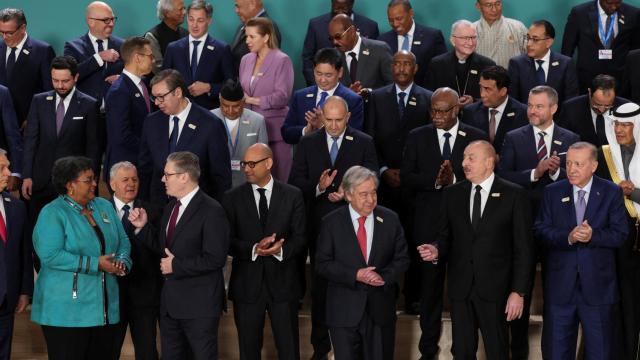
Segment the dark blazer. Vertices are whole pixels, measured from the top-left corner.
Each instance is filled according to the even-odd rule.
[[[8,151],[8,155],[11,165],[11,171],[14,173],[22,173],[23,147],[23,140],[18,128],[18,120],[13,106],[10,91],[4,86],[0,84],[0,120],[3,126],[0,126],[0,148],[4,149]]]
[[[599,28],[597,0],[591,0],[573,7],[567,18],[567,22],[565,26],[562,44],[562,54],[572,57],[576,48],[578,49],[577,69],[581,93],[585,93],[590,84],[593,77],[599,74],[609,74],[621,81],[626,57],[629,51],[640,47],[640,38],[638,34],[640,23],[640,9],[623,2],[617,12],[618,28],[618,35],[612,40],[613,60],[598,60],[598,51],[603,48],[599,35]]]
[[[590,99],[588,95],[581,95],[568,100],[563,104],[562,109],[557,119],[557,124],[579,135],[581,140],[589,142],[598,145],[598,140],[591,113]],[[616,96],[613,103],[614,108],[630,101],[621,97]]]
[[[96,53],[89,37],[87,33],[79,38],[66,42],[64,46],[64,55],[69,55],[74,57],[78,63],[78,70],[79,78],[77,84],[77,88],[83,92],[95,98],[100,105],[110,86],[105,80],[108,76],[120,74],[123,68],[123,63],[121,58],[113,63],[105,63],[105,66],[100,67],[94,57]],[[124,40],[113,35],[108,38],[108,49],[113,49],[119,52]]]
[[[374,226],[372,243],[369,258],[365,261],[357,241],[348,206],[343,206],[323,218],[315,260],[317,273],[328,280],[326,314],[326,324],[330,327],[356,327],[361,320],[365,311],[372,321],[379,326],[392,326],[396,318],[395,305],[399,279],[408,267],[410,262],[407,250],[407,245],[399,218],[395,212],[378,205],[373,212]],[[375,271],[384,279],[385,285],[376,288],[356,281],[357,270],[369,266],[376,267]]]
[[[391,68],[392,64],[392,59],[391,50],[387,44],[381,41],[368,39],[361,36],[362,40],[358,57],[358,64],[356,78],[361,83],[362,87],[367,88],[375,89],[391,83],[393,79]],[[343,74],[340,82],[347,87],[351,85],[350,73],[347,65],[343,66]],[[344,64],[347,64],[346,53],[340,53]]]
[[[418,70],[415,76],[415,81],[419,86],[424,86],[425,76],[428,70],[428,66],[432,58],[436,56],[447,52],[447,50],[442,32],[441,30],[418,24],[414,20],[415,27],[412,44],[410,50],[416,57],[418,66]],[[392,30],[380,35],[377,39],[388,44],[393,55],[398,51],[398,42],[397,33]]]
[[[60,133],[56,134],[56,91],[49,91],[35,95],[30,109],[25,136],[24,156],[22,177],[26,179],[31,178],[33,182],[33,191],[37,192],[50,187],[51,179],[51,170],[55,161],[60,158],[68,156],[85,156],[91,158],[94,162],[95,167],[98,163],[96,130],[99,105],[95,99],[83,93],[76,88],[65,115]],[[95,173],[99,170],[94,168]]]
[[[189,51],[189,36],[171,43],[167,47],[164,57],[163,64],[163,69],[174,69],[180,72],[188,86],[197,81],[208,83],[211,87],[210,92],[194,98],[189,95],[195,103],[210,110],[219,106],[219,92],[223,82],[228,79],[234,77],[233,63],[230,48],[227,44],[208,35],[203,46],[202,52],[199,59],[195,78],[192,77],[190,64],[191,54]]]
[[[640,70],[638,66],[640,62],[640,50],[634,50],[629,52],[626,62],[625,67],[625,73],[622,82],[622,86],[623,86],[621,94],[636,103],[640,103]]]
[[[25,228],[27,217],[25,204],[19,199],[12,196],[5,191],[0,194],[4,207],[6,216],[5,221],[8,240],[6,246],[0,243],[0,302],[6,301],[6,309],[12,313],[15,308],[20,295],[27,295],[31,296],[33,293],[33,273],[31,236],[27,232]]]
[[[237,77],[241,59],[245,55],[249,52],[249,50],[246,44],[246,39],[245,28],[244,24],[240,24],[237,28],[233,38],[233,41],[230,45],[230,49],[233,59],[233,64],[234,76]],[[266,10],[257,17],[262,17],[270,19],[272,22],[278,42],[278,47],[282,49],[281,33],[280,35],[279,29],[276,23],[268,14]]]
[[[230,254],[233,258],[232,270],[229,286],[229,299],[243,303],[255,303],[259,298],[263,284],[266,284],[273,301],[279,303],[298,300],[302,294],[297,266],[298,258],[305,248],[305,216],[303,196],[299,189],[274,179],[273,190],[270,200],[268,220],[265,229],[261,226],[251,183],[245,183],[227,192],[224,197],[223,204],[229,220],[231,232],[231,241]],[[273,257],[259,256],[252,262],[252,249],[260,240],[274,233],[276,234],[276,240],[285,239],[283,246],[283,260],[280,261]]]
[[[223,309],[225,293],[223,274],[223,269],[226,263],[229,246],[229,225],[223,207],[200,189],[193,197],[176,225],[171,245],[169,249],[175,256],[172,262],[173,273],[165,276],[160,298],[160,314],[167,314],[175,319],[189,319],[219,317]],[[159,255],[165,256],[166,240],[166,231],[171,213],[176,201],[172,199],[164,208],[159,229],[147,224],[138,237]]]
[[[433,124],[429,124],[417,128],[411,131],[408,136],[402,160],[401,175],[402,186],[410,192],[412,201],[415,207],[415,218],[414,239],[409,239],[416,244],[430,243],[434,241],[439,213],[443,187],[436,188],[436,180],[440,167],[444,160],[440,148],[437,130]],[[487,133],[459,121],[458,133],[451,153],[451,161],[457,182],[465,179],[462,163],[464,150],[469,143],[478,140],[488,140]]]
[[[17,116],[18,125],[20,125],[26,120],[33,95],[53,88],[52,84],[50,66],[51,60],[55,57],[55,53],[52,47],[47,43],[28,36],[27,37],[13,69],[13,74],[19,74],[19,76],[12,76],[12,78],[7,78],[6,66],[7,52],[7,45],[2,41],[0,41],[0,78],[0,84],[9,88],[12,96],[14,106]]]
[[[553,304],[568,304],[571,300],[576,286],[576,281],[579,281],[586,304],[593,305],[615,304],[619,297],[617,288],[615,250],[622,245],[626,238],[629,228],[627,223],[621,188],[612,183],[594,176],[584,218],[593,229],[591,241],[587,244],[568,244],[569,233],[577,226],[572,184],[565,180],[550,185],[545,189],[540,211],[534,227],[536,235],[547,247],[547,273],[544,285],[544,301]]]
[[[561,104],[566,100],[578,95],[578,81],[575,66],[571,58],[551,50],[546,84],[557,91],[559,99],[559,104]],[[538,85],[536,77],[536,65],[534,59],[525,54],[521,54],[510,59],[508,69],[511,82],[509,89],[509,95],[523,103],[527,103],[530,89]]]
[[[527,106],[519,102],[510,96],[503,113],[497,128],[494,140],[493,145],[497,153],[500,153],[503,143],[505,134],[510,131],[528,124]],[[489,109],[483,105],[482,100],[464,107],[461,121],[467,124],[482,130],[488,134],[489,130]]]
[[[472,228],[470,213],[471,182],[465,180],[445,188],[443,193],[440,219],[434,245],[438,247],[440,258],[448,257],[448,291],[450,299],[461,300],[466,299],[474,288],[479,297],[487,301],[505,303],[509,292],[529,293],[534,261],[534,248],[531,228],[532,224],[530,207],[524,189],[495,175],[494,181],[477,229]]]
[[[334,15],[329,12],[317,17],[310,19],[302,49],[303,71],[303,75],[306,81],[307,86],[315,85],[315,80],[313,72],[314,64],[313,59],[317,51],[323,48],[333,47],[332,43],[329,39],[328,27],[330,22]],[[375,21],[354,12],[353,15],[353,21],[361,36],[365,38],[373,39],[377,39],[379,35],[378,25]]]
[[[537,142],[532,125],[526,125],[506,133],[503,146],[500,153],[500,160],[498,166],[498,174],[502,177],[523,187],[528,190],[535,210],[542,197],[543,190],[548,184],[555,182],[545,173],[537,182],[531,182],[531,171],[536,168],[539,162],[537,155]],[[566,158],[566,153],[570,145],[581,140],[578,135],[555,124],[553,134],[551,145],[551,149],[547,149],[549,154],[552,154],[555,150],[558,154],[565,153],[564,155],[559,155],[561,159],[558,179],[562,179],[566,178],[565,164]]]
[[[428,67],[429,70],[426,75],[425,87],[433,91],[441,87],[449,87],[459,92],[460,96],[465,95],[469,95],[478,100],[480,96],[479,81],[481,72],[488,67],[496,65],[494,61],[475,52],[468,57],[466,61],[469,63],[469,70],[467,79],[460,79],[460,88],[458,88],[456,80],[456,68],[455,66],[458,61],[454,49],[448,52],[437,56],[432,59]]]
[[[221,198],[224,192],[231,187],[231,176],[230,157],[227,145],[227,137],[225,128],[220,119],[202,107],[192,103],[189,113],[179,136],[176,151],[190,151],[199,157],[201,173],[199,182],[202,190],[209,195],[217,199]],[[156,111],[147,117],[143,126],[138,164],[138,168],[140,179],[140,198],[151,201],[155,204],[164,204],[167,200],[164,184],[160,181],[163,175],[169,148],[169,116],[160,111]]]
[[[305,113],[312,110],[316,107],[318,86],[314,85],[309,87],[295,91],[290,101],[289,110],[281,128],[281,134],[283,139],[290,144],[297,144],[302,136],[302,130],[307,124],[305,117]],[[340,96],[347,102],[351,115],[349,119],[349,126],[359,130],[363,130],[364,117],[363,110],[363,101],[361,97],[347,87],[339,83],[334,93],[334,96]]]
[[[404,114],[401,119],[400,116],[396,92],[396,85],[394,83],[372,91],[369,98],[366,131],[374,139],[380,167],[386,166],[393,169],[399,169],[402,162],[403,151],[407,135],[414,128],[431,122],[430,110],[432,92],[421,87],[414,83],[408,95]]]
[[[136,165],[140,146],[140,140],[142,133],[142,129],[145,119],[149,113],[143,95],[137,86],[129,76],[123,74],[119,79],[115,81],[107,93],[105,99],[106,120],[107,132],[107,146],[104,165],[104,178],[107,183],[109,182],[109,171],[112,165],[121,161],[129,161]]]

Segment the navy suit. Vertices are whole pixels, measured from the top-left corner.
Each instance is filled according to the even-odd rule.
[[[577,334],[577,322],[581,321],[586,345],[586,358],[603,359],[615,358],[612,347],[614,330],[613,307],[619,298],[616,276],[616,248],[621,247],[627,236],[629,227],[627,222],[621,188],[608,181],[593,175],[591,190],[588,194],[587,206],[584,216],[593,230],[591,240],[587,243],[568,244],[569,233],[576,227],[576,212],[572,185],[565,180],[550,185],[545,189],[540,211],[534,227],[536,234],[548,248],[546,280],[544,284],[545,319],[543,330],[545,358],[554,359],[567,358],[575,355],[575,347]]]
[[[559,100],[558,103],[561,104],[566,100],[578,95],[578,82],[576,70],[571,58],[561,54],[551,51],[547,76],[545,85],[552,87],[557,91]],[[527,103],[530,90],[539,84],[536,78],[536,64],[533,59],[525,54],[521,54],[510,59],[508,69],[511,82],[509,89],[509,95],[523,103]]]
[[[494,138],[493,145],[497,153],[500,153],[506,133],[510,131],[528,124],[527,110],[527,106],[513,98],[509,97],[498,125]],[[483,105],[482,100],[475,103],[467,105],[464,109],[461,121],[467,124],[482,130],[488,134],[489,132],[489,108]]]
[[[13,69],[13,76],[9,79],[7,76],[6,67],[7,51],[9,51],[5,43],[0,40],[0,84],[7,86],[10,90],[13,100],[14,106],[17,116],[18,125],[20,125],[26,120],[33,95],[44,91],[51,90],[52,86],[50,66],[51,61],[55,56],[53,48],[47,43],[27,36],[27,38],[18,57]]]
[[[231,176],[230,157],[227,145],[227,135],[222,121],[210,112],[196,104],[192,103],[189,113],[180,133],[175,151],[189,151],[197,155],[200,163],[201,175],[199,181],[201,189],[210,196],[215,198],[220,199],[224,192],[231,187]],[[160,111],[156,111],[148,116],[143,127],[138,165],[140,180],[140,198],[151,201],[155,204],[165,204],[168,200],[164,185],[161,181],[169,149],[169,116]]]
[[[418,66],[418,70],[415,76],[415,82],[419,85],[424,87],[424,81],[428,66],[432,58],[447,51],[443,35],[441,30],[421,25],[414,22],[415,28],[411,45],[410,50],[416,57]],[[386,42],[389,46],[393,54],[397,53],[399,47],[397,33],[392,30],[378,36],[378,40]]]
[[[640,70],[637,63],[640,63],[640,49],[636,50],[630,51],[627,57],[625,68],[624,80],[622,86],[622,95],[630,99],[636,103],[640,103]]]
[[[163,69],[174,69],[180,72],[188,86],[197,81],[208,83],[211,87],[210,92],[196,97],[191,97],[195,103],[210,110],[219,107],[219,92],[223,82],[233,77],[235,72],[233,68],[233,61],[229,45],[212,37],[207,35],[205,42],[199,45],[203,47],[198,63],[195,77],[192,76],[190,63],[191,55],[189,48],[190,37],[186,37],[169,44],[165,53],[163,64]]]
[[[31,253],[32,249],[30,236],[26,236],[25,226],[27,217],[24,203],[7,192],[2,192],[0,196],[4,206],[7,241],[6,246],[0,239],[0,359],[9,359],[11,352],[11,335],[13,330],[14,312],[20,295],[33,295],[33,269]]]
[[[23,141],[18,128],[18,123],[12,102],[9,90],[4,86],[0,85],[0,121],[2,124],[0,127],[0,147],[8,152],[8,158],[11,163],[11,169],[12,173],[21,173],[22,169],[23,145]]]
[[[284,140],[290,144],[297,144],[302,136],[302,130],[307,124],[305,117],[305,113],[314,109],[319,98],[317,97],[318,91],[317,84],[303,89],[297,90],[293,95],[290,101],[289,111],[281,128],[281,133]],[[360,96],[342,84],[339,83],[333,95],[342,97],[347,103],[351,114],[349,121],[349,126],[359,130],[363,130],[364,117],[363,110],[363,101]]]
[[[107,134],[107,144],[106,155],[104,165],[104,178],[107,183],[109,182],[109,171],[112,165],[121,161],[128,161],[136,165],[139,152],[143,124],[145,119],[149,113],[143,95],[137,86],[129,76],[123,74],[119,79],[115,81],[107,93],[105,99],[106,120]]]
[[[302,49],[303,73],[305,79],[308,86],[315,84],[315,80],[313,72],[314,64],[313,59],[317,51],[323,48],[330,48],[334,47],[332,43],[328,38],[329,34],[328,30],[329,24],[335,14],[327,13],[310,20]],[[378,24],[373,20],[359,14],[353,13],[353,22],[362,37],[372,39],[377,39],[379,35]]]

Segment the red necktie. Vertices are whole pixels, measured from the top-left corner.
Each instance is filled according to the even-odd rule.
[[[176,227],[177,219],[179,213],[179,209],[181,205],[181,202],[177,199],[176,203],[173,208],[168,225],[165,244],[167,248],[171,247],[173,241],[172,237]]]
[[[6,226],[5,222],[4,217],[0,211],[0,237],[1,237],[4,244],[6,245],[8,240],[7,239]]]
[[[150,104],[150,98],[145,84],[141,79],[139,83],[139,85],[141,86],[143,97],[148,111],[149,113],[151,109]]]
[[[367,236],[364,223],[365,225],[366,218],[367,217],[363,216],[359,218],[358,219],[359,225],[357,233],[357,238],[363,257],[366,263],[367,261]]]

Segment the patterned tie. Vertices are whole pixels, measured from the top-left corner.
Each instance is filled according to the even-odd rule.
[[[257,191],[258,191],[260,196],[259,201],[259,212],[260,222],[262,226],[263,230],[266,226],[268,215],[268,208],[267,199],[265,194],[266,190],[265,188],[258,188]]]
[[[410,51],[410,48],[409,37],[407,33],[403,38],[403,41],[401,49],[402,50]]]
[[[542,64],[546,61],[542,60],[535,60],[538,65],[536,72],[536,77],[538,85],[544,85],[546,82],[544,68],[543,70]]]
[[[65,115],[65,108],[63,98],[60,98],[60,100],[56,109],[56,130],[58,136],[62,127]]]
[[[320,98],[318,102],[316,107],[321,108],[323,107],[324,103],[325,103],[328,96],[328,92],[324,91],[323,90],[320,94]]]
[[[6,62],[6,72],[7,78],[11,78],[11,77],[16,60],[16,53],[17,47],[12,47],[8,58]]]
[[[476,185],[475,188],[474,200],[473,204],[472,213],[472,227],[476,230],[478,226],[481,218],[481,192],[482,188],[480,185]]]
[[[132,233],[134,229],[133,224],[129,221],[130,207],[127,203],[122,207],[123,215],[121,221],[123,225],[124,231],[128,234]]]
[[[191,58],[191,65],[190,63],[191,69],[191,74],[192,80],[195,80],[196,72],[198,63],[198,59],[197,54],[199,44],[201,41],[194,40],[193,42],[192,40],[193,48]]]
[[[139,85],[142,90],[143,97],[148,111],[149,113],[151,109],[150,100],[149,94],[145,83],[141,80],[140,79]]]
[[[0,237],[5,245],[5,247],[8,241],[6,227],[6,225],[4,217],[0,211]]]
[[[493,143],[495,138],[496,132],[496,115],[499,111],[495,109],[490,109],[489,112],[490,112],[489,127],[489,134],[490,142]]]
[[[586,191],[584,190],[578,190],[578,199],[575,205],[576,217],[576,224],[579,225],[583,222],[586,209],[586,203],[585,199]]]
[[[539,137],[539,140],[537,146],[537,153],[538,161],[542,160],[543,159],[547,156],[547,149],[545,141],[546,132],[542,131],[538,133]]]
[[[451,136],[451,134],[447,132],[446,131],[443,135],[445,139],[444,142],[442,153],[443,160],[450,160],[451,156],[451,148],[449,140]]]
[[[168,227],[167,227],[165,247],[170,248],[173,242],[173,238],[172,238],[176,227],[177,219],[179,213],[179,209],[181,205],[181,202],[177,199],[176,203],[173,208],[169,221]]]
[[[335,136],[333,136],[331,137],[333,141],[331,146],[329,154],[330,156],[332,166],[334,166],[336,159],[338,155],[339,148],[338,147],[338,141],[339,137]]]
[[[357,234],[357,238],[365,263],[368,261],[367,256],[367,236],[365,226],[366,217],[364,216],[363,216],[358,218],[359,225],[358,228]]]
[[[607,17],[605,26],[605,30],[608,34],[609,29],[611,25],[612,18],[612,14],[609,14]],[[606,43],[603,44],[605,48],[606,49],[610,49],[612,40],[613,40],[615,34],[611,34],[607,39]]]
[[[596,144],[598,147],[604,145],[608,144],[608,141],[606,136],[605,127],[605,123],[604,116],[601,114],[597,114],[596,121],[596,132],[598,144]]]
[[[355,52],[350,52],[349,55],[351,57],[351,61],[349,70],[350,74],[350,79],[352,84],[356,82],[357,76],[356,78],[358,66],[358,61]]]
[[[177,116],[173,116],[173,127],[172,131],[170,135],[169,144],[169,154],[170,154],[176,151],[177,144],[178,140],[179,130],[179,120],[180,120]]]
[[[404,92],[399,92],[398,95],[398,104],[399,114],[401,119],[403,118],[406,107],[405,102],[405,98],[407,94]]]

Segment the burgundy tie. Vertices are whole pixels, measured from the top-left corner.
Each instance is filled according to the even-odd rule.
[[[4,218],[4,217],[0,211],[0,236],[5,246],[7,244],[8,240],[7,238],[6,225]]]
[[[148,111],[149,113],[151,109],[150,104],[150,99],[148,91],[145,84],[142,80],[140,80],[139,84],[142,90],[143,97],[145,101],[145,103]]]
[[[173,240],[172,238],[175,230],[177,219],[179,213],[179,209],[181,205],[181,202],[177,199],[176,203],[173,208],[169,221],[166,237],[166,247],[169,248],[171,247]]]
[[[357,233],[357,238],[364,260],[365,258],[365,263],[368,261],[367,256],[367,237],[366,230],[364,225],[366,220],[366,216],[361,216],[363,217],[358,218],[359,225]]]
[[[543,159],[547,156],[547,149],[544,137],[546,136],[546,132],[542,131],[538,133],[539,137],[539,140],[537,146],[537,156],[539,161]]]
[[[64,99],[60,98],[60,101],[56,109],[56,130],[58,135],[59,135],[64,119],[65,114]]]
[[[499,111],[495,109],[490,109],[489,130],[489,134],[490,142],[493,143],[495,138],[496,130],[496,115]]]

